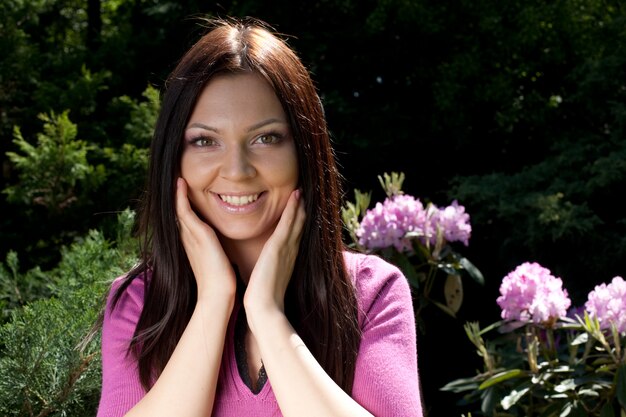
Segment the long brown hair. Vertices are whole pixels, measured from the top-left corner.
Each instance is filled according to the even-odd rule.
[[[151,147],[147,189],[139,222],[142,239],[142,261],[128,276],[115,295],[115,303],[133,279],[146,279],[144,306],[129,349],[138,361],[140,378],[146,390],[163,370],[190,319],[197,297],[195,280],[176,227],[174,201],[175,179],[180,171],[183,132],[200,92],[215,74],[254,72],[264,77],[273,88],[288,117],[296,144],[299,169],[299,182],[306,205],[307,216],[298,256],[285,299],[287,317],[326,372],[347,392],[351,393],[360,338],[355,290],[344,264],[342,230],[340,215],[340,180],[321,102],[309,73],[292,49],[267,24],[255,19],[221,19],[211,21],[210,29],[182,58],[168,79]]]

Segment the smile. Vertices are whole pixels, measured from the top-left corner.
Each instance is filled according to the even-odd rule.
[[[239,196],[225,195],[219,194],[220,199],[228,204],[235,206],[241,206],[249,204],[257,200],[260,194],[243,195]]]

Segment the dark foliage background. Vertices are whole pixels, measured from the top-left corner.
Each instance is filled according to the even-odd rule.
[[[347,198],[352,198],[351,189],[372,190],[375,202],[383,199],[376,175],[397,170],[406,173],[405,192],[442,206],[457,198],[471,216],[473,235],[464,253],[483,272],[487,284],[482,288],[467,281],[464,304],[456,321],[433,309],[425,314],[426,332],[419,337],[420,366],[425,402],[432,416],[460,415],[463,409],[454,405],[458,398],[438,390],[442,385],[481,366],[461,328],[465,320],[494,321],[499,315],[495,301],[501,278],[521,262],[534,259],[562,278],[575,304],[581,304],[593,286],[626,272],[626,218],[619,200],[626,189],[626,6],[622,1],[578,0],[546,1],[534,0],[414,0],[226,1],[222,2],[147,0],[14,0],[0,4],[0,154],[2,158],[0,244],[2,260],[11,249],[19,255],[21,271],[54,269],[61,259],[61,249],[97,228],[110,240],[116,239],[117,213],[135,205],[142,188],[146,154],[158,100],[157,93],[178,58],[200,35],[202,28],[195,16],[254,16],[268,22],[287,37],[312,72],[323,100],[345,180]],[[45,124],[37,115],[67,111],[68,123],[76,124],[76,139],[85,156],[75,162],[82,174],[53,159],[31,165],[28,172],[5,152],[23,153],[14,141],[16,125],[25,141],[35,146]],[[51,295],[43,286],[33,286],[33,299]],[[25,171],[42,183],[53,177],[52,185],[39,186],[23,175]],[[1,295],[17,309],[29,299],[19,300]]]

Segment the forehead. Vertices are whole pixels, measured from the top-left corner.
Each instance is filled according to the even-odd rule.
[[[278,96],[268,81],[255,71],[235,74],[219,74],[210,79],[205,85],[200,94],[200,98],[205,98],[213,96],[218,99],[239,99],[243,101],[274,100],[278,101]]]
[[[272,112],[284,113],[282,106],[275,92],[269,82],[257,73],[249,72],[251,73],[231,74],[221,74],[214,77],[205,85],[199,96],[192,113],[196,113],[204,108],[214,112],[231,111],[235,110],[240,111],[250,111],[259,113]]]

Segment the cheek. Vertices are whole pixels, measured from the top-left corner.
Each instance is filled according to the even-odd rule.
[[[289,152],[280,159],[280,168],[276,170],[276,175],[280,175],[282,180],[286,186],[290,187],[292,190],[296,188],[298,184],[299,173],[299,169],[297,157],[295,148],[291,148]]]
[[[183,152],[183,153],[180,160],[180,173],[179,175],[189,183],[190,174],[191,168],[191,161],[186,152]]]
[[[185,153],[181,159],[181,177],[185,179],[190,188],[199,187],[209,179],[211,178],[213,171],[215,171],[214,164],[204,158],[199,157],[196,155],[191,154],[185,155]]]
[[[274,170],[275,174],[274,174],[277,182],[282,184],[283,186],[291,189],[292,190],[296,188],[298,184],[298,168],[297,164],[293,163],[282,163],[279,169]]]
[[[187,191],[187,195],[190,202],[196,210],[200,209],[201,211],[205,200],[204,197],[204,190],[211,181],[213,169],[213,165],[201,160],[201,158],[195,158],[191,156],[186,157],[183,155],[181,162],[181,176],[186,182],[188,186]]]

